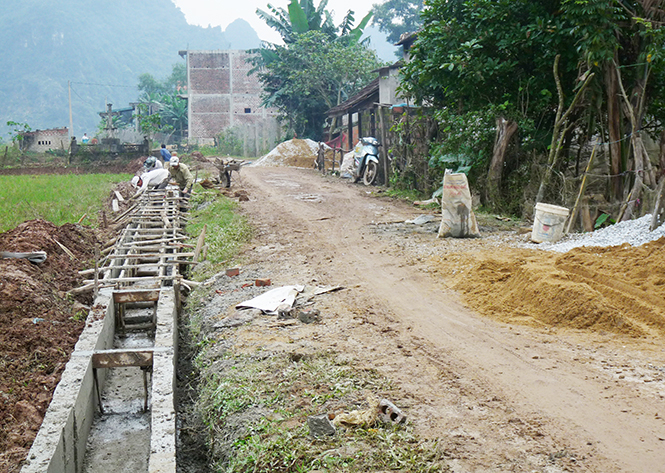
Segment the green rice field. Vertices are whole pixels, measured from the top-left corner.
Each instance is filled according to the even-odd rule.
[[[81,224],[95,226],[97,225],[99,211],[108,195],[118,182],[131,180],[131,174],[72,174],[68,175],[40,175],[0,176],[0,232],[8,231],[26,220],[41,219],[47,220],[58,226],[67,223],[75,223],[81,220]]]

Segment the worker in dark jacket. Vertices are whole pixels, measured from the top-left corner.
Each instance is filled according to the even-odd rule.
[[[164,162],[166,163],[170,161],[171,157],[171,154],[167,148],[166,150],[166,146],[165,144],[161,144],[161,148],[160,153]]]

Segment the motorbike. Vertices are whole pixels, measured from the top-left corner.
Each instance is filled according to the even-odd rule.
[[[358,182],[361,178],[366,186],[370,186],[376,182],[378,176],[379,164],[379,149],[380,144],[376,138],[372,137],[362,137],[354,149],[354,168],[352,172],[354,183]]]

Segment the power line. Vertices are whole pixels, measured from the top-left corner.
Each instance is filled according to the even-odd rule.
[[[97,83],[81,82],[73,82],[72,80],[71,84],[89,85],[98,86],[108,87],[127,88],[139,88],[136,86],[131,86],[115,84],[101,84]]]

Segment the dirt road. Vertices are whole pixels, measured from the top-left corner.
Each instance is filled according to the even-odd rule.
[[[466,308],[474,296],[470,292],[463,298],[450,288],[460,257],[444,264],[452,244],[457,254],[466,246],[505,256],[516,250],[496,243],[492,238],[458,243],[436,239],[436,234],[412,230],[386,231],[392,224],[414,218],[423,211],[376,195],[376,190],[319,174],[312,170],[280,167],[253,167],[243,170],[241,185],[248,190],[252,200],[241,205],[244,213],[259,230],[255,245],[244,256],[267,267],[275,285],[309,283],[340,285],[346,287],[330,303],[322,335],[323,345],[348,354],[359,364],[374,367],[395,381],[405,396],[399,401],[422,436],[439,438],[454,471],[528,471],[665,472],[665,386],[663,379],[665,356],[661,337],[652,335],[635,338],[605,330],[566,330],[541,324],[506,324]],[[503,297],[497,284],[496,300]]]

